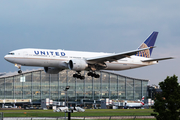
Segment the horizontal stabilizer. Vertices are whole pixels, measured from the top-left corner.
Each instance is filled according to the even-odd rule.
[[[175,59],[172,57],[166,57],[168,58],[164,58],[152,59],[146,60],[142,60],[142,62],[147,62],[158,61],[170,59]]]

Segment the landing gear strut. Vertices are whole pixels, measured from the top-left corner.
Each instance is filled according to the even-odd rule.
[[[94,73],[96,72],[88,72],[87,75],[92,77],[99,78],[100,76],[101,75]]]
[[[78,72],[72,75],[74,76],[72,77],[83,80],[85,79],[85,76],[83,76],[79,73],[81,72]]]

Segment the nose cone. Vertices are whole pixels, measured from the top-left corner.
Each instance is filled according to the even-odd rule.
[[[5,61],[6,60],[8,59],[6,54],[4,57]]]
[[[4,58],[6,61],[11,62],[11,57],[9,55],[5,55]]]

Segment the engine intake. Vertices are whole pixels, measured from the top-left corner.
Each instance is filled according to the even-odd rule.
[[[72,59],[74,60],[70,60],[68,64],[69,69],[72,70],[78,71],[85,70],[88,66],[88,65],[84,59]]]

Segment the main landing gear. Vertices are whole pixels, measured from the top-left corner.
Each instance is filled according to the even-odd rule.
[[[74,76],[72,77],[83,80],[85,79],[85,76],[83,76],[79,73],[81,72],[78,72],[72,75]]]
[[[79,73],[81,72],[78,72],[72,75],[74,76],[72,77],[83,80],[85,79],[85,76],[83,76]],[[94,73],[96,72],[88,72],[87,75],[95,78],[99,78],[100,76],[101,75]]]
[[[96,72],[88,72],[87,75],[92,77],[99,78],[100,76],[101,75],[94,73]]]

